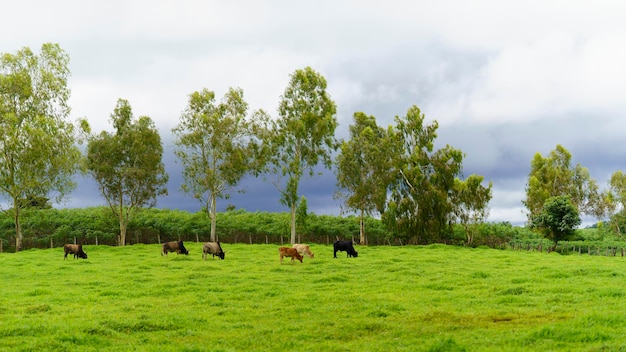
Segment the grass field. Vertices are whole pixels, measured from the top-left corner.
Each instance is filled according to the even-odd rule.
[[[622,258],[461,248],[438,245],[408,247],[358,247],[359,258],[346,258],[344,251],[332,259],[332,246],[311,245],[315,258],[292,264],[287,260],[281,266],[276,245],[223,244],[227,259],[201,260],[201,244],[185,243],[191,254],[162,256],[158,245],[136,245],[124,247],[86,246],[88,260],[63,259],[62,248],[0,254],[0,350],[55,351],[277,351],[287,350],[320,351],[601,351],[626,350],[626,259]]]

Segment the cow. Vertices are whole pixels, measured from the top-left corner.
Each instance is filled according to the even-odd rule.
[[[175,252],[178,254],[183,254],[187,255],[189,254],[188,250],[184,247],[183,241],[170,241],[172,242],[167,242],[163,243],[162,248],[162,255],[167,255],[169,251],[170,252]]]
[[[314,253],[311,252],[309,245],[303,244],[293,244],[292,247],[296,249],[300,255],[306,255],[310,258],[314,258]]]
[[[76,258],[79,257],[83,259],[87,259],[87,254],[83,251],[82,246],[81,244],[65,244],[64,247],[65,256],[64,254],[64,260],[66,259],[68,254],[72,254],[74,255],[74,259],[78,259]]]
[[[220,244],[219,241],[217,242],[208,242],[204,243],[203,248],[203,260],[206,260],[207,256],[207,254],[212,254],[213,258],[217,255],[222,261],[225,257],[225,253],[222,249]]]
[[[343,251],[347,252],[347,257],[358,257],[358,252],[354,250],[353,243],[350,241],[335,241],[334,244],[334,258],[337,258],[336,254],[338,250],[339,251]]]
[[[291,257],[291,260],[293,263],[294,259],[297,259],[302,263],[303,258],[298,252],[296,249],[287,247],[280,247],[279,249],[280,259],[281,265],[283,262],[283,257]]]

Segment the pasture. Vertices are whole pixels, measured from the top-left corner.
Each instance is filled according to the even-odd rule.
[[[162,257],[159,245],[134,245],[125,247],[83,246],[89,259],[63,259],[63,248],[0,254],[0,276],[2,280],[0,299],[0,350],[31,351],[263,351],[295,350],[322,351],[570,351],[626,350],[626,279],[624,258],[581,255],[566,255],[443,246],[368,247],[358,246],[359,258],[346,258],[346,252],[339,252],[334,260],[332,246],[311,245],[315,258],[304,257],[304,262],[279,264],[278,245],[222,244],[227,258],[202,260],[202,243],[185,242],[190,256],[171,254]]]

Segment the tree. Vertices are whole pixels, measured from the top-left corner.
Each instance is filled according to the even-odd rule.
[[[0,144],[0,192],[11,200],[16,232],[16,251],[21,251],[23,238],[20,220],[21,208],[31,203],[27,200],[42,200],[51,195],[57,202],[77,186],[70,177],[79,170],[81,155],[80,150],[76,147],[75,128],[68,120],[70,109],[67,103],[71,92],[67,87],[67,81],[70,74],[68,67],[69,57],[57,44],[42,44],[40,55],[36,55],[28,48],[24,48],[15,54],[3,54],[0,58]]]
[[[604,192],[600,196],[599,217],[608,217],[612,228],[618,236],[621,236],[621,229],[626,219],[626,175],[620,170],[613,173],[609,182],[609,188]]]
[[[562,145],[557,145],[555,150],[551,151],[545,159],[540,153],[536,153],[532,161],[526,189],[526,200],[521,202],[528,208],[529,220],[540,213],[546,200],[556,196],[569,196],[572,203],[578,211],[595,216],[600,200],[596,181],[591,178],[587,169],[578,164],[574,167],[571,166],[571,154]]]
[[[244,175],[256,169],[252,129],[253,121],[246,120],[248,104],[244,100],[242,90],[230,88],[220,104],[216,104],[214,93],[206,89],[190,94],[188,106],[181,116],[179,125],[172,132],[178,137],[175,142],[178,148],[176,154],[184,166],[183,174],[185,182],[181,188],[200,201],[206,211],[211,222],[211,241],[216,241],[216,206],[218,198],[228,199],[232,190],[237,185]]]
[[[488,215],[489,211],[488,204],[492,196],[491,190],[492,186],[491,181],[486,188],[482,184],[484,177],[479,175],[472,174],[465,180],[455,179],[453,198],[453,202],[454,215],[464,228],[467,236],[467,243],[472,243],[473,239],[471,227],[483,221]]]
[[[396,123],[394,137],[403,152],[394,157],[394,171],[396,177],[391,187],[391,198],[388,211],[383,214],[383,219],[387,225],[406,238],[415,237],[417,241],[432,242],[440,240],[442,235],[451,229],[454,208],[450,199],[454,191],[455,179],[461,174],[462,162],[464,155],[461,151],[448,145],[438,150],[434,150],[434,142],[438,125],[436,121],[428,125],[425,124],[425,117],[417,106],[412,106],[403,118],[396,116]]]
[[[334,133],[337,126],[336,113],[336,106],[326,90],[327,84],[325,78],[309,67],[295,71],[292,75],[289,83],[279,103],[279,119],[274,123],[271,143],[272,149],[270,163],[272,173],[287,178],[286,184],[282,189],[277,181],[275,184],[281,191],[280,203],[290,208],[290,214],[291,244],[295,243],[296,237],[296,208],[299,200],[298,191],[300,182],[307,171],[311,178],[314,174],[314,167],[321,162],[327,169],[332,166],[331,152],[337,148],[337,143],[334,137]]]
[[[163,149],[160,136],[152,120],[146,116],[142,116],[135,120],[132,114],[132,109],[127,100],[119,99],[111,117],[111,121],[115,129],[114,133],[103,131],[98,135],[89,137],[87,163],[87,168],[98,184],[99,188],[113,213],[119,221],[120,233],[118,239],[118,245],[125,246],[127,228],[130,218],[145,206],[152,207],[156,204],[156,197],[167,194],[166,184],[168,180],[162,161]]]
[[[337,197],[343,199],[346,207],[359,213],[360,225],[360,244],[367,244],[364,226],[365,215],[371,215],[377,211],[381,214],[384,212],[388,189],[392,178],[392,157],[398,152],[393,149],[390,136],[392,132],[378,126],[374,116],[368,116],[360,111],[354,114],[354,124],[349,126],[350,140],[341,142],[340,153],[336,158],[337,185],[341,188],[337,193]]]
[[[566,239],[575,232],[576,227],[582,223],[577,208],[571,201],[568,196],[558,196],[547,199],[540,213],[533,217],[532,226],[544,229],[546,237],[550,239],[554,242],[553,251],[556,247],[558,242]]]

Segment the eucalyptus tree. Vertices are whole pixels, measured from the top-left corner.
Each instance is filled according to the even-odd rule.
[[[296,237],[296,210],[299,198],[298,189],[302,178],[307,175],[311,178],[314,174],[314,168],[320,163],[327,168],[332,167],[332,160],[331,153],[338,148],[334,133],[337,126],[336,111],[336,106],[327,91],[327,83],[325,78],[309,67],[295,71],[290,77],[290,82],[281,97],[278,110],[279,116],[273,126],[273,133],[271,139],[271,151],[269,159],[270,171],[276,175],[287,178],[286,185],[281,185],[278,181],[274,182],[281,194],[280,203],[290,208],[290,219],[291,243],[295,243]]]
[[[437,136],[436,131],[438,127],[437,120],[426,125],[425,116],[417,106],[412,106],[407,112],[406,117],[395,117],[396,123],[394,137],[401,149],[401,153],[394,157],[393,161],[395,178],[391,186],[391,198],[387,209],[383,215],[384,222],[401,236],[407,238],[415,237],[418,242],[430,242],[440,240],[442,235],[451,229],[454,209],[451,198],[454,191],[455,179],[460,176],[462,169],[462,162],[464,155],[461,151],[448,145],[438,150],[434,150],[434,141]]]
[[[598,217],[608,217],[611,228],[618,236],[622,235],[621,229],[624,225],[626,221],[626,175],[620,169],[612,174],[608,184],[608,189],[600,195],[601,202],[599,203],[598,210]]]
[[[337,185],[339,189],[336,193],[337,198],[343,199],[345,207],[359,213],[360,244],[366,244],[365,225],[365,215],[372,215],[377,211],[380,215],[384,212],[388,189],[392,179],[392,157],[398,153],[390,137],[392,132],[378,126],[374,116],[369,116],[362,112],[356,112],[353,117],[355,123],[349,126],[350,140],[341,142],[340,151],[336,158]]]
[[[464,227],[467,238],[467,243],[472,243],[473,239],[472,228],[486,219],[489,212],[488,204],[492,196],[492,182],[488,183],[487,187],[483,186],[484,176],[473,174],[464,180],[456,178],[452,195],[453,213],[459,223]]]
[[[526,199],[522,201],[528,210],[529,221],[541,212],[547,199],[557,196],[567,196],[579,212],[597,216],[599,206],[602,200],[599,193],[596,181],[590,177],[588,169],[579,164],[572,166],[571,160],[573,155],[561,145],[557,145],[555,150],[551,151],[545,159],[540,153],[536,153],[533,158],[526,188]]]
[[[178,126],[172,130],[176,137],[176,154],[183,165],[184,184],[180,187],[200,201],[211,222],[211,241],[216,241],[217,199],[228,199],[234,189],[245,175],[259,169],[261,157],[257,152],[259,146],[255,133],[261,121],[254,119],[265,116],[257,114],[250,119],[247,115],[248,105],[244,99],[242,90],[230,88],[220,103],[216,102],[215,93],[206,89],[190,94],[188,105],[182,114]]]
[[[113,214],[119,221],[120,233],[118,239],[118,245],[125,246],[127,228],[130,218],[144,207],[154,207],[158,196],[167,194],[166,184],[169,179],[162,162],[163,148],[159,133],[152,120],[147,115],[135,119],[129,102],[123,99],[119,99],[113,112],[110,116],[115,132],[102,131],[100,134],[89,137],[88,145],[87,168],[96,181]]]
[[[15,54],[4,53],[0,57],[0,146],[0,191],[11,201],[16,233],[16,251],[21,251],[23,237],[20,222],[20,212],[22,207],[32,203],[28,199],[47,199],[51,196],[58,201],[76,187],[71,177],[79,168],[81,156],[80,150],[76,147],[75,128],[68,120],[70,109],[68,103],[70,92],[67,83],[70,72],[68,66],[70,57],[56,44],[45,43],[41,47],[40,55],[36,55],[28,48],[23,48]]]

